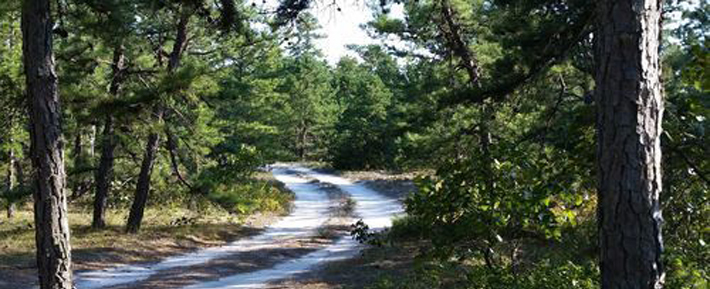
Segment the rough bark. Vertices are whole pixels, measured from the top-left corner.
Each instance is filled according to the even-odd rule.
[[[111,183],[113,179],[114,158],[114,152],[116,145],[113,118],[109,113],[105,119],[101,140],[101,155],[98,168],[95,176],[96,182],[96,190],[94,198],[94,207],[92,223],[92,228],[105,228],[105,215],[107,199],[111,189]],[[114,53],[112,67],[112,79],[109,91],[110,95],[116,97],[119,93],[121,86],[126,74],[125,55],[123,46],[119,45],[114,49]]]
[[[145,151],[134,199],[127,224],[126,231],[130,233],[136,233],[140,228],[146,203],[150,192],[150,181],[159,145],[160,145],[160,138],[158,132],[152,132],[149,136]],[[176,38],[170,55],[167,69],[168,73],[173,73],[179,66],[182,55],[187,44],[187,26],[191,15],[184,10],[180,15],[177,26],[176,32]],[[153,121],[161,123],[165,110],[162,103],[157,103],[153,110]]]
[[[36,254],[40,289],[72,289],[70,233],[68,223],[65,190],[65,173],[62,136],[60,122],[61,113],[52,48],[52,25],[49,0],[25,0],[23,6],[22,15],[23,55],[29,111],[31,147],[30,152],[33,168],[33,188],[36,241]]]
[[[600,244],[601,251],[600,264],[602,275],[602,288],[662,288],[664,276],[661,259],[663,248],[661,233],[662,216],[659,201],[661,190],[661,142],[663,103],[660,75],[659,48],[661,28],[661,0],[606,0],[598,2],[596,42],[597,67],[596,72],[596,93],[598,136],[598,177]]]

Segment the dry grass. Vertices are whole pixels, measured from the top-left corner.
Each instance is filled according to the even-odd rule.
[[[221,210],[214,208],[200,212],[179,208],[147,208],[141,233],[135,234],[124,234],[123,227],[127,215],[126,211],[110,212],[107,216],[107,228],[103,230],[95,230],[90,227],[91,213],[79,210],[70,210],[69,217],[73,255],[77,269],[86,269],[109,265],[113,263],[152,261],[169,255],[202,247],[219,245],[242,236],[253,233],[259,228],[243,227],[244,221]],[[25,207],[19,211],[14,219],[0,221],[0,269],[15,268],[21,269],[34,266],[34,241],[33,218],[30,208]],[[250,220],[249,223],[269,223]],[[269,218],[262,214],[259,218]]]

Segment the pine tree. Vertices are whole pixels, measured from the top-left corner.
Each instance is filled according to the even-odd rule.
[[[148,135],[140,172],[138,178],[135,195],[126,226],[126,231],[130,233],[137,233],[140,228],[151,185],[151,179],[160,143],[160,132],[154,131]],[[178,68],[187,44],[188,25],[191,17],[191,8],[184,4],[175,16],[177,19],[177,24],[175,28],[175,38],[172,49],[169,55],[166,70],[169,75],[174,73]],[[159,123],[163,121],[165,110],[164,104],[157,102],[152,109],[151,115],[154,123]]]
[[[334,72],[334,86],[336,90],[335,94],[341,112],[335,125],[337,136],[331,148],[334,166],[338,168],[381,168],[386,167],[391,158],[387,155],[389,143],[388,131],[388,111],[392,98],[392,94],[379,77],[366,68],[357,64],[353,58],[343,58],[339,62]]]
[[[57,77],[55,72],[52,39],[52,24],[50,0],[29,0],[24,2],[22,16],[23,54],[29,110],[31,142],[31,153],[34,172],[33,186],[37,251],[36,250],[40,289],[72,289],[71,251],[65,188],[66,183],[65,178],[62,132],[60,123],[61,113]]]
[[[659,50],[661,33],[661,1],[641,0],[622,1],[598,1],[596,38],[597,42],[596,97],[598,133],[598,164],[599,223],[601,255],[602,288],[661,288],[664,281],[663,265],[661,258],[663,247],[661,232],[662,219],[659,198],[662,190],[661,163],[661,127],[664,104],[662,92]]]

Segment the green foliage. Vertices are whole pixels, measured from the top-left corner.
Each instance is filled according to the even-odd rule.
[[[164,144],[159,149],[152,181],[151,204],[185,205],[181,200],[208,200],[240,215],[284,209],[291,196],[272,182],[254,179],[254,172],[267,163],[296,160],[327,161],[334,167],[344,169],[431,169],[437,173],[417,179],[418,190],[406,200],[407,217],[397,220],[387,236],[374,234],[361,222],[352,228],[361,241],[380,244],[399,239],[431,242],[433,258],[406,279],[384,279],[372,288],[590,288],[598,286],[595,261],[595,112],[592,103],[592,1],[575,0],[557,1],[496,0],[404,1],[404,18],[395,18],[385,13],[391,1],[383,1],[366,29],[384,43],[393,36],[407,45],[374,45],[350,47],[360,58],[344,58],[331,67],[316,46],[319,26],[314,16],[300,13],[309,1],[285,1],[274,19],[243,1],[101,1],[75,0],[62,5],[54,43],[60,87],[69,189],[90,186],[100,157],[102,125],[110,116],[114,124],[116,142],[113,188],[109,201],[112,208],[130,204],[148,135],[158,132]],[[708,3],[688,7],[676,1],[666,1],[685,18],[670,33],[675,41],[666,41],[662,50],[666,99],[663,144],[663,194],[665,257],[669,288],[707,288],[709,256],[707,246],[710,215],[708,141],[710,110],[707,37]],[[21,55],[19,0],[9,0],[0,9],[0,172],[6,176],[11,152],[26,172],[22,184],[29,184],[28,136]],[[559,256],[545,251],[519,268],[506,259],[512,245],[536,243],[563,247]],[[446,20],[457,22],[461,41],[475,59],[482,75],[474,82],[446,35],[452,34]],[[188,43],[180,49],[180,66],[167,70],[176,35],[176,24],[183,12],[187,16]],[[28,199],[29,185],[8,190],[4,181],[0,195],[3,205]],[[119,50],[125,58],[125,75],[115,77],[114,55]],[[441,11],[443,3],[450,3],[453,19],[445,19]],[[155,107],[166,110],[162,118],[156,116]]]
[[[536,264],[528,270],[506,268],[502,269],[492,269],[482,266],[461,266],[453,262],[430,262],[419,265],[412,274],[402,277],[384,277],[375,284],[366,288],[370,289],[422,289],[426,288],[477,289],[506,289],[510,288],[523,289],[554,289],[561,288],[590,289],[599,287],[599,273],[595,266],[590,264],[577,264],[570,262],[554,264],[548,260]]]
[[[505,288],[538,289],[572,288],[585,289],[599,288],[599,272],[593,264],[575,264],[570,262],[559,264],[552,264],[548,261],[535,264],[535,268],[521,274],[516,274],[509,271],[492,271],[488,269],[480,267],[474,269],[470,275],[469,280],[478,280],[472,288],[501,289]]]
[[[594,205],[593,181],[585,177],[592,174],[593,153],[587,149],[593,146],[594,133],[590,107],[579,101],[579,95],[569,87],[584,87],[586,81],[579,71],[570,66],[558,66],[549,73],[563,79],[579,77],[579,82],[562,85],[544,79],[528,86],[525,91],[511,95],[511,103],[498,103],[496,112],[488,119],[479,120],[483,112],[479,109],[460,109],[453,112],[455,125],[438,134],[450,138],[447,147],[439,146],[438,151],[442,160],[438,162],[436,174],[417,179],[418,190],[404,202],[410,217],[435,245],[445,255],[467,255],[472,251],[484,255],[500,241],[530,238],[560,240],[566,229],[575,227],[589,216],[590,207]],[[480,130],[484,124],[493,136],[488,150],[482,150]],[[553,109],[539,105],[540,101],[557,102]]]
[[[707,261],[707,256],[701,257],[694,254],[707,255],[706,245],[704,241],[698,240],[698,244],[689,244],[675,245],[667,250],[664,258],[667,272],[667,277],[666,288],[708,288],[710,285],[710,278],[705,263],[698,263]]]
[[[592,5],[587,1],[567,1],[561,6],[550,1],[450,1],[462,30],[483,71],[480,88],[465,87],[467,77],[455,69],[456,55],[451,55],[444,39],[435,37],[441,24],[437,11],[441,1],[421,1],[404,3],[406,19],[394,19],[380,13],[370,25],[373,32],[383,37],[395,35],[414,47],[404,50],[390,49],[390,53],[408,61],[405,69],[411,84],[406,94],[422,101],[413,103],[420,112],[412,114],[428,121],[409,120],[418,125],[404,126],[396,141],[398,163],[414,167],[419,160],[437,169],[436,174],[418,179],[419,190],[406,200],[408,217],[395,223],[389,235],[430,241],[439,257],[462,257],[485,262],[494,268],[490,273],[492,287],[477,285],[471,288],[546,288],[533,282],[531,287],[505,279],[506,265],[495,260],[501,255],[500,246],[510,242],[528,242],[532,239],[565,242],[571,235],[580,234],[586,239],[595,239],[594,220],[595,193],[594,186],[594,110],[589,97],[593,88],[591,42],[586,36],[590,30]],[[706,33],[700,28],[707,20],[706,3],[684,12],[686,18],[675,33],[682,45],[669,44],[664,48],[667,107],[664,125],[664,190],[663,197],[669,286],[676,288],[705,286],[697,280],[708,279],[702,264],[708,263],[706,246],[708,219],[707,184],[707,116],[707,62]],[[570,269],[558,261],[541,270],[553,275]],[[483,149],[482,127],[491,135],[490,148]],[[567,256],[593,262],[593,257],[570,251]],[[426,98],[433,98],[437,110],[427,111]],[[424,285],[441,283],[416,280]],[[593,242],[583,242],[586,247],[594,247]],[[567,288],[569,283],[561,283],[555,286]],[[493,97],[488,101],[481,101],[481,97]],[[483,112],[492,110],[492,118]],[[582,283],[591,287],[596,283]]]
[[[277,187],[273,184],[265,182],[253,181],[255,182],[241,182],[237,184],[229,185],[219,185],[211,190],[208,198],[217,203],[225,209],[235,214],[242,215],[249,215],[258,212],[284,212],[288,210],[288,204],[291,200],[292,196],[284,190]]]
[[[426,227],[422,230],[429,232],[435,244],[465,252],[471,248],[482,250],[503,239],[516,238],[539,235],[545,238],[560,239],[563,227],[576,225],[578,210],[585,202],[584,190],[580,192],[573,190],[575,180],[565,183],[564,174],[554,163],[530,162],[522,166],[515,165],[519,160],[511,159],[501,162],[494,160],[493,173],[498,177],[495,183],[496,189],[491,192],[484,187],[485,181],[479,169],[484,165],[479,162],[480,158],[455,161],[441,167],[435,177],[420,178],[417,182],[418,190],[406,200],[406,211]],[[532,155],[520,155],[529,161]],[[541,176],[540,172],[548,173],[549,177]]]
[[[332,130],[332,125],[335,120],[336,108],[333,96],[333,90],[330,83],[330,75],[328,67],[323,60],[317,58],[315,54],[304,54],[297,58],[284,58],[284,72],[283,80],[275,90],[287,96],[282,111],[289,116],[286,120],[285,126],[280,131],[286,135],[291,150],[297,158],[302,160],[323,158],[323,150],[328,136]]]
[[[707,74],[708,56],[706,32],[699,29],[707,20],[707,11],[710,5],[701,2],[697,7],[678,7],[685,17],[683,22],[671,33],[680,39],[680,43],[673,44],[669,43],[664,53],[664,82],[666,97],[666,108],[663,126],[665,135],[662,140],[664,173],[663,180],[664,190],[661,196],[664,219],[664,241],[666,245],[666,253],[664,257],[667,271],[667,288],[707,288],[710,275],[705,265],[710,262],[710,254],[706,243],[710,238],[710,203],[708,199],[710,163],[707,158],[710,109],[710,86]]]
[[[380,168],[385,167],[392,163],[391,145],[392,141],[388,124],[388,109],[391,103],[392,94],[379,77],[364,67],[358,65],[354,59],[345,58],[340,60],[334,72],[335,76],[334,85],[337,89],[336,97],[341,113],[335,126],[336,136],[331,148],[332,152],[333,164],[336,168],[350,169],[355,168]]]
[[[255,148],[243,145],[236,149],[229,146],[214,151],[210,158],[215,159],[215,163],[203,169],[199,178],[198,187],[201,192],[210,192],[213,187],[223,184],[227,184],[247,180],[259,166],[263,165]]]

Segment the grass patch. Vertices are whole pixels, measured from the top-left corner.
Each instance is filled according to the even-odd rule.
[[[207,196],[210,200],[218,204],[223,208],[231,213],[243,215],[249,215],[258,212],[276,212],[284,214],[288,212],[290,208],[289,204],[293,201],[294,196],[283,184],[273,179],[273,176],[267,172],[257,172],[253,178],[246,182],[234,185],[218,185]]]
[[[112,211],[107,214],[107,229],[97,230],[90,228],[91,212],[72,207],[68,215],[71,231],[71,242],[74,260],[79,265],[77,269],[99,266],[102,263],[117,263],[151,261],[176,253],[202,247],[220,245],[244,235],[250,234],[254,230],[242,226],[241,219],[217,208],[203,211],[199,213],[188,209],[178,208],[147,208],[142,228],[138,234],[125,234],[123,230],[128,213],[126,210]],[[26,206],[18,211],[15,219],[0,221],[0,268],[26,268],[34,266],[34,255],[35,247],[32,210]],[[177,222],[186,218],[192,219],[191,223]]]

